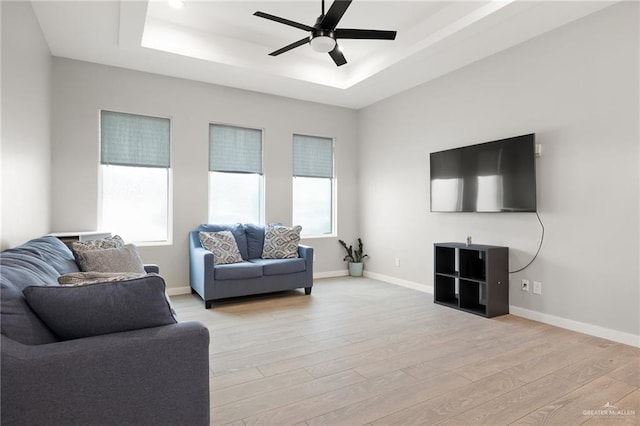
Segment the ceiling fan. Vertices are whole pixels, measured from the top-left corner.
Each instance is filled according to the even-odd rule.
[[[309,35],[269,54],[271,56],[276,56],[303,45],[309,43],[314,50],[324,53],[328,53],[338,67],[347,63],[347,62],[337,43],[337,39],[363,39],[386,40],[394,40],[396,36],[396,31],[361,29],[352,29],[336,28],[340,20],[350,5],[352,0],[335,0],[325,15],[325,9],[324,0],[322,0],[322,13],[317,19],[314,25],[310,26],[266,13],[258,11],[253,14],[256,16],[267,19],[287,25],[309,32]]]

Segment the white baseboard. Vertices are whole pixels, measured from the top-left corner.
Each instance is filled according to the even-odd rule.
[[[636,347],[640,347],[640,336],[594,325],[526,309],[510,305],[510,314],[532,320],[601,338]],[[433,286],[400,279],[376,273],[365,271],[364,276],[386,282],[433,294]]]
[[[551,325],[601,338],[636,347],[640,347],[640,336],[577,321],[555,316],[510,305],[509,309],[511,314],[517,316]]]
[[[191,288],[190,286],[186,286],[184,287],[175,287],[167,288],[166,291],[169,296],[175,296],[179,295],[190,294],[191,292]]]
[[[337,271],[330,271],[326,272],[314,273],[313,276],[314,279],[318,279],[329,278],[347,276],[349,271],[345,270],[339,270]]]
[[[401,286],[428,293],[433,294],[433,286],[428,285],[414,282],[380,274],[366,271],[364,271],[364,276],[370,278],[382,281]]]

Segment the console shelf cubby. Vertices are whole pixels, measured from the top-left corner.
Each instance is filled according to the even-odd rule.
[[[450,307],[490,318],[509,313],[508,247],[458,243],[435,243],[434,248],[434,303]]]

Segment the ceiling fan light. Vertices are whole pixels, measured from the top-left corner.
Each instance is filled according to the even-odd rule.
[[[324,35],[320,35],[315,37],[310,40],[310,44],[313,49],[314,50],[321,53],[326,53],[330,52],[334,49],[336,45],[336,41],[332,37]]]

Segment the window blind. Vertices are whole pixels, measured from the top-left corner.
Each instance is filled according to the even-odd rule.
[[[169,118],[154,117],[101,110],[100,122],[101,144],[101,165],[119,165],[145,167],[157,167],[166,168],[170,167],[170,122]]]
[[[223,172],[252,173],[262,174],[262,131],[260,130],[221,125],[211,124],[209,138],[209,171]]]
[[[333,178],[333,140],[329,138],[325,138],[299,135],[293,135],[293,175],[297,177],[310,177]]]

